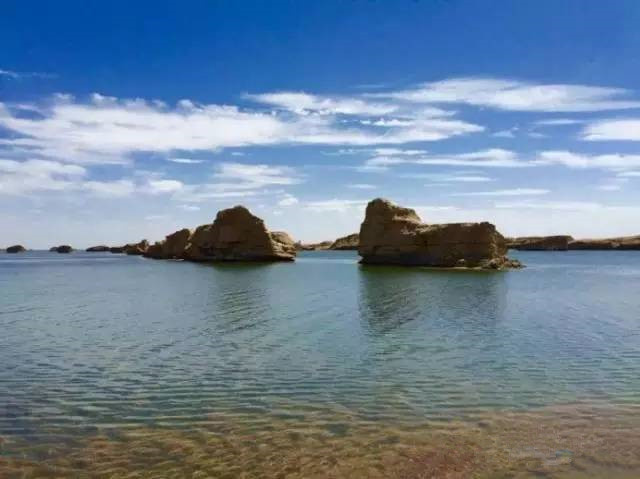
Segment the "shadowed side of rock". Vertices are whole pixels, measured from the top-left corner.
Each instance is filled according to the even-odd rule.
[[[5,251],[6,251],[6,253],[14,254],[19,253],[26,252],[26,248],[24,246],[20,245],[12,245],[14,246],[7,247]]]
[[[73,252],[73,248],[69,245],[59,245],[61,246],[56,246],[53,247],[48,251],[53,252],[61,253],[65,254]]]
[[[138,243],[132,244],[128,244],[123,247],[123,252],[128,255],[144,255],[147,250],[149,246],[148,240],[144,239]]]
[[[368,204],[364,221],[361,226],[358,251],[364,264],[388,264],[439,267],[462,267],[492,269],[499,269],[522,266],[516,261],[506,258],[507,248],[505,240],[492,224],[486,222],[478,223],[462,223],[429,225],[423,224],[414,210],[398,206],[385,199],[375,199]]]

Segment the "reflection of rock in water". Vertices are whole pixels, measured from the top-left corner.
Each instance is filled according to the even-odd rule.
[[[472,321],[471,328],[493,329],[502,316],[506,297],[506,284],[504,275],[479,272],[447,271],[434,271],[426,269],[392,268],[382,268],[362,266],[360,270],[360,291],[359,304],[361,319],[366,322],[371,333],[385,333],[397,328],[414,319],[432,322],[433,327],[455,330],[459,334],[465,334],[465,322]]]
[[[71,446],[56,442],[42,446],[5,444],[0,459],[0,477],[137,477],[304,478],[398,478],[541,477],[562,479],[596,477],[619,479],[640,477],[640,416],[634,408],[569,406],[528,412],[482,413],[465,422],[403,423],[357,421],[350,415],[338,412],[287,420],[265,414],[251,418],[217,415],[186,429],[146,428],[124,429],[118,437],[99,435],[85,437],[82,444]],[[36,458],[42,450],[47,452],[46,460]]]

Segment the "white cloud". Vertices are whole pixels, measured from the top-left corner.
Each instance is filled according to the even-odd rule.
[[[513,129],[501,130],[496,132],[491,135],[491,136],[499,138],[515,138],[515,133],[513,132],[517,131],[517,128],[511,128]]]
[[[368,159],[363,166],[359,168],[362,171],[387,171],[390,166],[405,164],[452,166],[514,168],[532,166],[530,163],[519,160],[516,154],[513,151],[494,148],[492,149],[460,154],[436,155],[428,155],[413,157],[379,156]]]
[[[580,119],[564,118],[557,118],[555,119],[548,119],[535,121],[534,124],[538,126],[561,126],[568,125],[579,124],[585,121]]]
[[[354,200],[332,199],[328,200],[307,202],[304,206],[305,208],[314,212],[347,212],[355,209],[364,211],[365,207],[369,200]]]
[[[568,151],[542,151],[538,156],[535,163],[539,165],[548,165],[557,164],[572,168],[628,169],[640,167],[640,155],[609,154],[593,155],[575,153]]]
[[[129,196],[135,192],[136,186],[133,181],[126,179],[120,179],[122,180],[110,181],[87,181],[81,184],[81,188],[94,194],[97,196],[106,197],[125,197]]]
[[[539,209],[565,211],[595,211],[604,208],[601,204],[595,202],[581,201],[536,201],[525,200],[521,201],[497,203],[493,206],[500,209]]]
[[[351,183],[353,184],[349,184],[345,185],[349,188],[363,190],[374,189],[377,187],[375,185],[363,183]]]
[[[36,72],[18,72],[10,70],[0,69],[0,77],[3,76],[16,80],[24,78],[40,78],[45,79],[50,78],[54,78],[56,75],[48,73]]]
[[[494,181],[493,179],[484,175],[472,174],[422,174],[418,173],[414,174],[401,175],[402,177],[418,179],[425,179],[440,183],[481,183]]]
[[[67,165],[57,162],[46,160],[33,159],[21,162],[12,160],[0,159],[0,194],[22,195],[38,191],[62,191],[70,189],[83,177],[87,174],[86,168],[76,165]]]
[[[398,108],[392,104],[372,103],[362,99],[347,97],[334,97],[322,96],[301,92],[277,92],[275,93],[270,93],[246,95],[246,97],[257,102],[283,109],[302,115],[313,113],[324,115],[344,114],[345,115],[382,115],[391,113]]]
[[[627,171],[625,172],[619,172],[617,176],[625,178],[631,178],[640,177],[640,171]]]
[[[582,138],[589,141],[606,141],[617,140],[640,141],[640,119],[612,119],[610,120],[602,120],[593,122],[585,127],[581,134]]]
[[[204,162],[204,160],[185,158],[167,158],[167,162],[168,161],[181,164],[199,164]]]
[[[292,206],[298,204],[299,200],[294,196],[290,194],[285,194],[278,202],[277,204],[282,207]]]
[[[144,192],[154,195],[159,194],[167,194],[174,193],[181,190],[185,186],[181,181],[169,179],[153,179],[148,181],[144,188]]]
[[[372,97],[393,99],[419,103],[460,103],[511,111],[548,112],[579,112],[640,108],[640,102],[629,98],[632,92],[619,88],[566,84],[541,84],[519,81],[490,78],[472,77],[469,78],[456,78],[423,84],[408,90],[369,95]]]
[[[199,211],[200,209],[200,207],[195,205],[183,204],[185,205],[179,205],[178,207],[183,210],[192,212],[193,211]]]
[[[472,192],[457,193],[453,193],[452,196],[486,196],[490,197],[513,196],[528,196],[545,195],[551,192],[547,189],[527,188],[515,188],[513,189],[507,189],[490,191]]]

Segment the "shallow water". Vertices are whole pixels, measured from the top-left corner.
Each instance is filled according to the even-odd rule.
[[[640,257],[637,252],[584,252],[522,252],[514,254],[528,266],[523,270],[497,273],[358,266],[355,252],[306,252],[295,263],[206,265],[97,253],[0,255],[0,469],[30,477],[95,475],[120,477],[135,473],[184,477],[199,471],[206,477],[283,477],[385,477],[466,477],[506,470],[527,474],[532,470],[564,477],[603,477],[633,477],[640,469],[640,453],[632,425],[640,402]],[[532,428],[538,431],[537,446],[526,445]],[[503,452],[520,440],[522,450],[516,454]],[[182,451],[171,464],[172,448]],[[425,475],[436,462],[443,467]],[[562,435],[572,447],[562,448]],[[502,458],[494,466],[488,458]],[[105,454],[99,462],[96,449]]]

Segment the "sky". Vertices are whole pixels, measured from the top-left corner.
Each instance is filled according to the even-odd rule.
[[[307,242],[331,239],[358,231],[367,201],[379,196],[416,209],[425,223],[491,221],[506,235],[561,234],[588,237],[640,234],[640,7],[638,2],[427,0],[398,1],[330,0],[321,2],[275,1],[96,2],[84,1],[49,2],[8,0],[0,5],[0,247],[20,243],[32,249],[67,243],[77,247],[160,239],[177,229],[211,222],[218,210],[243,203],[273,230],[285,230],[295,239]]]

